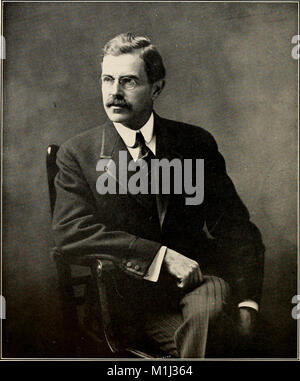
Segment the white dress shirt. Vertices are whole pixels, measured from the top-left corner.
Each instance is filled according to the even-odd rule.
[[[139,155],[140,149],[139,147],[133,148],[135,144],[136,140],[136,131],[129,128],[119,123],[113,123],[117,131],[127,147],[129,152],[134,160],[136,161]],[[158,280],[162,264],[167,250],[167,246],[162,246],[157,253],[149,268],[147,273],[144,277],[144,279],[155,282],[159,281]],[[156,156],[156,137],[154,134],[154,117],[152,112],[150,117],[144,126],[139,130],[142,134],[145,140],[147,146]],[[252,300],[245,300],[237,305],[240,307],[248,307],[253,308],[258,311],[259,308],[257,303]]]

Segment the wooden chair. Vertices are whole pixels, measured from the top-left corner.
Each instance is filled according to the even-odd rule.
[[[59,285],[64,330],[70,353],[74,353],[74,349],[80,345],[79,341],[83,338],[91,339],[100,349],[107,344],[109,357],[129,357],[156,358],[169,357],[147,340],[139,344],[131,345],[120,321],[121,317],[116,315],[114,306],[125,303],[118,294],[114,284],[114,277],[117,270],[112,257],[104,255],[87,255],[80,258],[76,256],[72,259],[65,257],[57,248],[53,248],[51,253],[56,265]],[[57,145],[50,145],[47,150],[46,160],[49,192],[51,213],[52,217],[55,204],[56,194],[54,180],[58,170],[56,163],[56,155],[59,148]],[[83,292],[78,296],[75,288],[83,288]],[[85,274],[79,273],[77,269],[84,270]],[[82,318],[80,319],[79,312],[80,306]]]

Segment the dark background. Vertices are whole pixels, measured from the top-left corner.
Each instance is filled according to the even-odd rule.
[[[291,299],[297,292],[297,62],[291,58],[291,37],[297,33],[297,4],[227,3],[67,3],[4,3],[4,33],[7,49],[4,65],[3,192],[3,293],[7,303],[7,317],[3,324],[3,357],[58,357],[66,355],[62,350],[62,330],[56,271],[48,251],[53,244],[51,230],[45,164],[46,147],[51,143],[60,144],[71,136],[100,124],[105,120],[98,83],[101,49],[107,40],[124,31],[135,31],[149,36],[158,47],[164,59],[167,70],[167,85],[156,105],[156,110],[161,116],[202,126],[213,133],[227,162],[227,169],[239,193],[249,209],[253,220],[261,230],[266,248],[265,279],[261,312],[274,330],[273,352],[265,356],[296,357],[296,321],[291,318]]]

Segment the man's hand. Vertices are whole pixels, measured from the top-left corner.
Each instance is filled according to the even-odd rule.
[[[195,261],[173,250],[168,248],[165,255],[164,260],[164,264],[167,271],[177,279],[177,287],[186,290],[191,290],[200,285],[203,281],[203,276],[200,269],[199,264]]]
[[[247,307],[243,307],[239,308],[239,313],[238,330],[241,336],[245,338],[250,338],[252,337],[254,333],[254,329],[256,325],[258,312],[255,309]]]

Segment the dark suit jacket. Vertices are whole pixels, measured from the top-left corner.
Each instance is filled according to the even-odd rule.
[[[155,213],[140,196],[111,194],[101,195],[96,192],[96,179],[103,173],[95,171],[99,158],[112,158],[118,167],[119,151],[127,149],[111,122],[107,121],[104,125],[87,131],[69,140],[60,147],[57,159],[59,170],[56,180],[57,196],[53,220],[53,227],[57,246],[67,255],[81,255],[94,253],[108,254],[114,257],[124,279],[135,288],[133,292],[140,288],[139,298],[144,298],[143,289],[153,282],[142,280],[159,248],[164,245],[198,261],[201,269],[204,274],[221,276],[230,283],[238,302],[248,298],[259,302],[263,276],[263,257],[264,249],[258,229],[249,220],[249,214],[236,192],[233,184],[227,174],[224,160],[212,135],[202,128],[160,118],[155,114],[156,151],[157,157],[170,159],[203,158],[205,165],[205,188],[204,203],[194,206],[185,205],[184,195],[171,195],[162,228]]]

